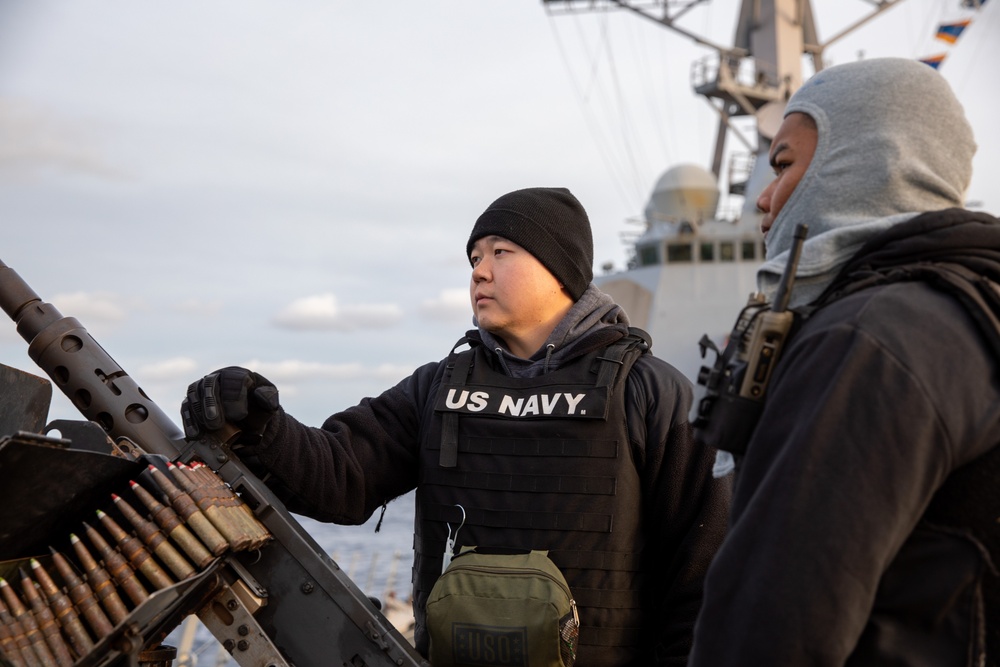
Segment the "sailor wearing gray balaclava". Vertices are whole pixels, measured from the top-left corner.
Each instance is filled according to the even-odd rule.
[[[1000,219],[960,208],[971,177],[975,143],[961,106],[941,74],[922,63],[899,59],[878,59],[832,67],[814,76],[791,99],[769,156],[777,175],[759,199],[768,258],[757,276],[764,292],[774,292],[800,222],[809,226],[791,297],[797,320],[786,337],[772,336],[758,354],[774,368],[765,391],[731,401],[732,409],[707,413],[707,428],[721,452],[730,453],[735,473],[729,532],[710,566],[689,667],[896,665],[901,667],[1000,665],[1000,492]]]
[[[772,295],[786,263],[795,227],[802,222],[810,227],[798,268],[791,306],[801,305],[814,299],[870,236],[921,212],[961,206],[972,175],[972,158],[977,146],[963,110],[946,81],[937,71],[919,62],[895,58],[883,58],[831,67],[816,74],[793,95],[785,110],[785,116],[798,112],[810,115],[818,130],[817,145],[810,165],[765,237],[766,261],[757,273],[759,290]]]

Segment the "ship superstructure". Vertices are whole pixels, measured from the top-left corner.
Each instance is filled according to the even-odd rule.
[[[622,8],[658,23],[710,49],[710,54],[692,64],[691,81],[694,92],[708,99],[718,114],[718,130],[709,170],[692,164],[673,165],[658,180],[643,214],[644,231],[637,237],[627,270],[595,277],[595,282],[625,308],[633,325],[647,330],[654,340],[653,352],[673,364],[693,381],[701,365],[697,342],[706,333],[720,344],[734,317],[756,287],[754,274],[765,256],[755,201],[772,176],[767,157],[771,140],[781,121],[785,104],[806,77],[822,68],[825,49],[902,0],[885,0],[867,3],[872,9],[825,42],[820,43],[810,0],[742,0],[732,46],[721,46],[680,26],[678,19],[701,2],[636,1],[546,0],[546,5],[568,11]],[[745,137],[734,124],[734,119],[752,119],[755,137]],[[747,150],[744,154],[727,151],[727,138],[737,137]]]

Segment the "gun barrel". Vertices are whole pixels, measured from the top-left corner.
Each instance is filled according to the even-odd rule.
[[[16,273],[0,260],[0,283],[5,287],[0,295],[0,305],[10,318],[16,322],[21,308],[30,303],[41,300],[38,296]]]
[[[52,304],[44,302],[16,272],[0,260],[0,305],[17,325],[17,331],[29,344],[28,354],[84,416],[100,425],[112,438],[125,437],[135,443],[141,443],[145,451],[176,459],[185,448],[183,435],[178,427],[142,390],[75,318],[63,316]]]

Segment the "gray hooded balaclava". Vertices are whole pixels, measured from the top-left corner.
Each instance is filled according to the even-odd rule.
[[[758,272],[758,288],[771,297],[787,260],[795,226],[804,222],[809,228],[790,305],[802,305],[818,296],[839,270],[870,236],[923,212],[961,206],[972,175],[972,158],[977,147],[962,107],[944,78],[936,70],[918,61],[896,58],[881,58],[835,66],[818,72],[791,97],[784,115],[801,111],[817,123],[818,143],[810,165],[772,225],[766,237],[766,261]]]

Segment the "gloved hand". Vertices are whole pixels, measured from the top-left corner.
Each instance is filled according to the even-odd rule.
[[[216,371],[189,385],[186,398],[182,401],[181,412],[185,433],[188,438],[196,438],[204,432],[219,430],[227,422],[250,434],[262,435],[266,423],[279,407],[278,390],[272,383],[259,374],[240,367],[227,367]]]

